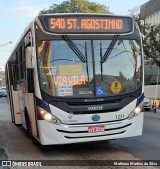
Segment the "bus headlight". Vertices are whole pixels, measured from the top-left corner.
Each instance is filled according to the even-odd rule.
[[[60,120],[59,120],[54,116],[52,116],[54,115],[50,113],[39,107],[36,109],[38,109],[38,113],[41,117],[41,118],[50,123],[57,124],[55,125],[60,125],[61,124]]]
[[[49,122],[51,122],[53,118],[53,117],[50,113],[46,113],[44,116],[44,119]]]
[[[143,103],[139,104],[139,106],[135,108],[135,110],[129,114],[128,118],[131,119],[139,115],[141,112],[143,108],[143,104],[141,104]]]

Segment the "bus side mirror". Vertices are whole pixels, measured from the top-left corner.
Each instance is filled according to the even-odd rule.
[[[26,61],[26,67],[28,68],[32,68],[32,58],[33,60],[32,55],[32,49],[33,51],[32,47],[27,47],[26,49],[25,47]]]
[[[32,45],[32,36],[31,32],[27,32],[29,33],[25,36],[25,47],[31,47]]]

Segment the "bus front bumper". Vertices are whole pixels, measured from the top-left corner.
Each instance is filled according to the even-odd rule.
[[[132,119],[126,119],[118,122],[106,123],[100,124],[102,123],[91,125],[86,125],[88,124],[82,125],[55,125],[47,122],[43,120],[39,120],[38,122],[39,130],[39,140],[42,145],[43,145],[66,144],[95,141],[106,140],[122,138],[130,137],[135,136],[142,135],[143,121],[143,117],[144,113],[142,112],[137,116]],[[88,127],[90,126],[104,126],[105,130],[103,132],[99,132],[89,133],[88,131]]]

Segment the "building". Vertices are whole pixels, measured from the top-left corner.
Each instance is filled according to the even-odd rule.
[[[145,73],[145,82],[144,95],[152,99],[159,99],[160,101],[160,82],[159,67],[156,65],[149,65],[145,63],[144,71]],[[140,6],[140,15],[141,19],[145,21],[145,24],[149,24],[154,25],[160,24],[160,0],[149,0],[149,1],[145,3]]]
[[[142,20],[145,20],[145,22],[152,25],[159,24],[160,22],[160,0],[149,0],[149,1],[142,5],[141,4],[140,11],[140,15]]]

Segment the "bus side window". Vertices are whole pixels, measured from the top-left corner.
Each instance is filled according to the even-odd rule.
[[[19,63],[20,65],[20,69],[21,81],[26,78],[25,71],[26,68],[25,63],[25,44],[24,41],[20,47],[20,63]]]
[[[22,82],[23,78],[23,59],[22,50],[22,46],[20,46],[19,55],[19,57],[20,61],[19,59],[20,63],[19,61],[20,71],[20,77]]]
[[[16,54],[16,71],[17,79],[17,83],[20,79],[19,72],[19,51],[17,51]]]
[[[22,69],[23,72],[23,76],[25,80],[26,78],[26,63],[25,50],[25,43],[23,41],[22,48],[22,64],[23,70]]]
[[[13,70],[11,71],[12,73],[13,86],[13,90],[16,91],[17,91],[17,67],[14,63],[11,68]]]

